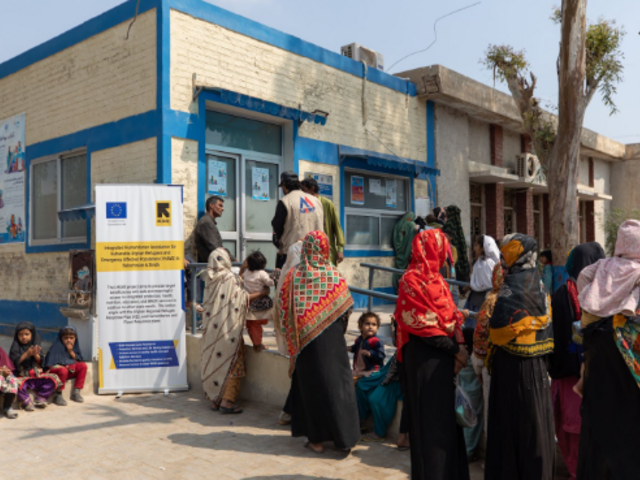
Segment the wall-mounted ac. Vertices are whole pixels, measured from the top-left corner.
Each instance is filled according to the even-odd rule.
[[[367,48],[357,43],[352,43],[341,47],[341,54],[356,61],[363,61],[370,67],[375,68],[380,70],[384,70],[384,58],[382,54]]]
[[[534,182],[539,181],[541,172],[541,166],[537,156],[528,153],[526,154],[518,155],[516,166],[516,175],[526,182]]]

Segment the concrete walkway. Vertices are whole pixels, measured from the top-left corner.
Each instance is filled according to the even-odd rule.
[[[331,450],[320,456],[303,448],[304,438],[291,438],[289,428],[277,425],[278,409],[256,403],[244,403],[245,413],[237,416],[222,415],[209,409],[209,402],[188,392],[165,396],[158,394],[129,395],[117,400],[112,396],[87,396],[85,403],[59,407],[51,405],[44,410],[31,413],[22,412],[17,420],[0,419],[0,427],[5,445],[11,445],[12,466],[29,465],[29,475],[35,478],[75,478],[90,480],[115,479],[299,479],[406,479],[410,470],[409,452],[400,452],[391,444],[360,444],[347,456]],[[483,479],[480,464],[471,464],[473,480]]]

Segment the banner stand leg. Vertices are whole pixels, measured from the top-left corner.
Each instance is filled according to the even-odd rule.
[[[164,392],[164,396],[169,396],[169,389],[165,389]]]
[[[122,397],[124,393],[123,391],[119,391],[116,396],[115,399],[117,400]]]

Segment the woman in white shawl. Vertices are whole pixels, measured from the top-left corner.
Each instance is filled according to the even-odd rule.
[[[268,289],[261,293],[249,294],[244,290],[241,278],[231,271],[231,261],[226,249],[218,248],[209,255],[208,267],[204,272],[205,287],[203,300],[204,316],[204,328],[201,346],[201,377],[204,391],[213,404],[213,409],[228,414],[237,414],[242,413],[236,402],[239,392],[242,377],[246,375],[244,356],[243,330],[250,300],[269,294]]]
[[[473,271],[470,284],[471,290],[469,297],[464,308],[477,312],[480,308],[488,292],[492,290],[493,286],[493,270],[495,266],[500,260],[500,252],[494,239],[487,235],[479,235],[476,239],[473,246],[474,255],[477,259],[473,267]]]

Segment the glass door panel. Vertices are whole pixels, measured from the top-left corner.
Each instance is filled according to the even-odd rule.
[[[245,160],[245,222],[246,232],[264,233],[271,234],[272,230],[271,221],[275,213],[276,207],[279,200],[278,189],[279,178],[277,164],[262,162],[251,160]]]
[[[237,232],[237,209],[238,205],[237,201],[236,158],[217,155],[207,155],[207,191],[205,199],[214,195],[223,198],[225,210],[222,216],[216,220],[220,232]]]
[[[255,251],[260,250],[267,260],[267,268],[275,268],[275,264],[277,252],[277,248],[269,241],[264,241],[248,240],[248,238],[245,244],[245,248],[246,252],[245,257],[251,253]]]

